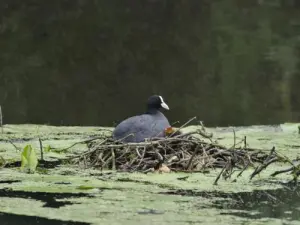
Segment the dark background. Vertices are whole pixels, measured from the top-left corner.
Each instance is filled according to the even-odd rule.
[[[209,125],[235,125],[268,124],[300,120],[300,61],[300,1],[294,0],[124,0],[53,0],[49,1],[27,0],[0,0],[0,103],[3,109],[5,123],[41,123],[59,125],[93,125],[110,126],[124,118],[144,111],[146,99],[153,94],[161,94],[167,101],[171,109],[166,114],[171,121],[179,120],[184,122],[195,115]]]

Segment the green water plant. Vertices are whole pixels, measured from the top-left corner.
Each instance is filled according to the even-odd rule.
[[[94,189],[97,187],[86,185],[81,185],[77,187],[77,189],[82,190],[89,190]]]
[[[0,157],[0,168],[2,168],[6,165],[6,161],[1,155]]]
[[[20,168],[22,172],[33,173],[36,171],[36,168],[38,164],[38,160],[34,149],[33,149],[31,145],[26,145],[23,150],[21,154],[21,168]]]

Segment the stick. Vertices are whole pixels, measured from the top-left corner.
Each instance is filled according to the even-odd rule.
[[[173,126],[181,122],[177,121],[176,121],[172,123],[171,126]]]
[[[214,185],[217,185],[217,183],[221,176],[225,170],[227,166],[228,162],[227,165],[226,163],[217,177],[214,183]]]
[[[3,126],[3,119],[2,108],[0,104],[0,123],[2,135],[4,133]]]
[[[250,163],[250,161],[248,161],[248,162],[237,176],[238,177],[240,177],[242,174],[248,167]]]
[[[17,151],[20,151],[20,148],[19,148],[10,140],[7,141],[11,144],[12,144]]]
[[[44,161],[43,151],[43,147],[41,138],[39,138],[40,150],[41,156],[41,160]]]
[[[251,173],[250,180],[251,180],[264,169],[266,169],[266,167],[275,162],[278,162],[279,161],[278,158],[274,158],[268,161],[269,162],[264,162],[262,165],[258,166],[252,174]]]
[[[195,156],[198,151],[200,146],[198,145],[194,151],[191,157],[190,158],[190,159],[186,167],[187,170],[190,170],[192,165],[192,162]]]
[[[70,146],[60,150],[61,151],[65,151],[73,147],[78,144],[86,144],[93,141],[98,139],[102,139],[102,137],[95,137],[97,138],[93,138],[86,140],[78,142],[75,143]],[[106,142],[106,141],[107,140],[103,141]]]
[[[198,122],[200,123],[201,129],[202,130],[198,129],[200,130],[198,131],[200,135],[204,136],[202,137],[209,139],[212,143],[212,139],[211,139],[213,136],[212,132],[211,134],[207,134],[205,128],[205,127],[202,121]]]
[[[112,170],[116,170],[116,162],[114,149],[112,147],[111,151],[112,159]]]
[[[293,171],[294,168],[292,167],[290,168],[278,171],[276,171],[269,176],[274,177],[278,175],[278,174],[285,173]]]
[[[127,138],[131,136],[135,136],[133,135],[135,134],[131,133],[126,136],[117,140],[119,142],[121,142]]]
[[[190,119],[180,127],[179,128],[179,129],[175,131],[175,132],[170,135],[171,138],[175,133],[179,132],[183,127],[184,127],[197,118],[198,117],[194,117]]]
[[[233,148],[237,147],[236,146],[236,133],[234,127],[233,129],[234,139],[234,143]]]

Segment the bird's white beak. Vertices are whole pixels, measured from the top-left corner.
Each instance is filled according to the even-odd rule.
[[[161,107],[167,110],[169,110],[169,109],[168,105],[164,102],[162,102],[161,105]]]

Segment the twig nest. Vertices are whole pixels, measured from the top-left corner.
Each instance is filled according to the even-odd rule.
[[[170,173],[171,171],[169,167],[164,164],[162,164],[156,171],[160,173]]]
[[[205,135],[200,128],[194,131],[178,134],[173,127],[166,128],[166,132],[171,136],[154,138],[152,140],[139,143],[122,143],[109,139],[98,141],[93,141],[89,146],[89,150],[76,157],[73,162],[77,162],[80,166],[82,163],[85,168],[96,168],[130,172],[138,171],[143,172],[168,173],[172,172],[185,171],[191,172],[196,171],[202,171],[208,168],[222,168],[220,175],[216,179],[215,184],[223,174],[224,179],[230,178],[235,168],[241,170],[240,174],[250,166],[255,164],[262,165],[264,169],[270,160],[279,160],[277,156],[272,153],[270,155],[259,149],[254,149],[248,148],[245,141],[239,144],[235,143],[232,147],[226,147],[216,143],[216,140],[212,140],[210,135]],[[259,169],[253,176],[263,170]]]

